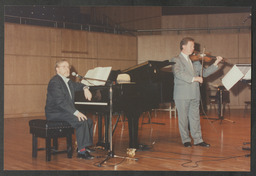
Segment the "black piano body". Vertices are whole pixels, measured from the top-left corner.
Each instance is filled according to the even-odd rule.
[[[168,60],[164,61],[148,61],[130,68],[123,70],[122,72],[129,74],[131,78],[131,82],[135,82],[137,86],[137,91],[141,99],[141,102],[140,107],[143,112],[149,111],[158,107],[160,102],[161,103],[170,102],[173,100],[173,89],[174,85],[173,78],[173,73],[170,71],[163,71],[163,67],[169,66],[169,67],[174,64],[174,62],[170,62]]]
[[[105,144],[103,144],[102,139],[102,128],[101,119],[103,115],[105,118],[105,126],[108,126],[109,122],[108,121],[110,109],[109,105],[110,97],[109,90],[111,86],[112,92],[112,112],[117,113],[123,113],[128,120],[129,134],[129,148],[139,148],[138,135],[138,128],[139,118],[143,112],[151,111],[153,109],[158,108],[160,103],[169,102],[173,101],[173,76],[172,72],[168,71],[161,71],[162,67],[173,65],[173,62],[165,61],[148,61],[130,68],[120,71],[112,71],[109,81],[107,82],[105,86],[94,86],[90,87],[90,91],[92,92],[93,96],[92,101],[88,102],[84,97],[83,92],[76,92],[75,98],[75,102],[87,102],[90,104],[76,104],[77,109],[81,111],[92,112],[97,113],[99,118],[98,127],[98,141],[97,145],[102,145],[102,143],[105,147],[109,147],[106,143],[108,140],[108,133],[109,132],[105,131]],[[116,81],[117,73],[126,73],[130,75],[131,79],[131,83],[117,84]],[[103,104],[101,105],[95,105],[97,104]]]

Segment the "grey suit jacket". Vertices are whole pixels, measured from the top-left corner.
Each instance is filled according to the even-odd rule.
[[[174,81],[174,91],[173,93],[174,99],[200,99],[200,92],[199,83],[197,82],[191,82],[194,76],[195,77],[200,76],[202,71],[202,66],[200,62],[201,61],[197,61],[193,62],[193,70],[190,64],[184,57],[182,54],[178,54],[180,55],[170,60],[175,63],[173,67]],[[207,68],[203,68],[203,77],[206,77],[218,70],[218,66],[212,65]]]
[[[73,98],[71,98],[67,87],[64,81],[59,75],[55,75],[50,81],[48,85],[47,92],[47,98],[46,102],[45,111],[46,117],[52,119],[56,116],[56,117],[61,115],[63,113],[70,113],[70,115],[74,115],[73,114],[76,110],[74,103],[74,99],[75,91],[82,90],[85,85],[81,83],[71,81],[70,79],[69,84],[70,90],[72,97]]]

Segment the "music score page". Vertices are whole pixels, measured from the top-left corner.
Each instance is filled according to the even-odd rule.
[[[84,77],[85,79],[80,82],[88,86],[98,86],[105,85],[106,82],[110,74],[112,67],[96,67],[96,68],[88,70]]]
[[[227,90],[230,90],[239,80],[244,79],[251,79],[251,65],[249,64],[236,64],[238,65],[234,65],[230,71],[226,74],[222,80],[222,83]]]

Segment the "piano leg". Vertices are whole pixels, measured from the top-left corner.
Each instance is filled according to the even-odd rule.
[[[138,123],[140,115],[140,113],[138,112],[133,112],[135,111],[126,113],[126,115],[128,119],[129,135],[129,147],[132,148],[137,148],[137,149],[139,148],[138,139]]]
[[[129,134],[129,147],[131,148],[135,148],[139,149],[138,136],[139,116],[140,118],[141,113],[133,110],[125,113],[128,120]],[[108,128],[107,128],[109,124],[109,117],[108,115],[104,115],[105,119],[105,142],[103,142],[102,135],[102,114],[99,114],[98,117],[98,143],[95,145],[105,147],[105,149],[109,149],[110,145],[108,141]]]
[[[100,146],[105,147],[105,145],[102,138],[102,114],[98,114],[98,141],[96,145],[96,146]]]

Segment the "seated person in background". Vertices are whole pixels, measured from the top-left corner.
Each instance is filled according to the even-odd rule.
[[[93,144],[93,121],[75,108],[74,101],[74,96],[75,91],[84,90],[84,94],[86,99],[91,100],[92,96],[91,92],[89,91],[88,87],[81,83],[71,81],[68,77],[70,76],[70,66],[67,60],[61,60],[56,63],[55,69],[57,74],[53,76],[48,85],[47,92],[47,98],[46,102],[45,111],[46,119],[56,121],[60,120],[62,121],[66,121],[71,124],[72,127],[75,128],[78,151],[77,157],[84,159],[91,159],[95,158],[89,153],[93,151],[87,147],[94,145]]]

